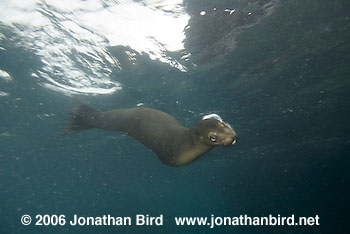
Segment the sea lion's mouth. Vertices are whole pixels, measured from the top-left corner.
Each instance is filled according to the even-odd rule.
[[[237,141],[235,137],[234,139],[231,140],[233,141],[225,143],[224,146],[229,147],[234,145],[238,142]]]

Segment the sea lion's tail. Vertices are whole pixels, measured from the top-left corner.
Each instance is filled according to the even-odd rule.
[[[96,118],[98,112],[92,108],[85,104],[79,103],[76,104],[76,105],[70,113],[70,115],[69,120],[67,125],[63,131],[60,135],[72,134],[73,133],[91,128],[93,128],[93,122]]]

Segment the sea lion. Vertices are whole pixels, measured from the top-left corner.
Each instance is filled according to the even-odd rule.
[[[104,112],[99,112],[84,104],[78,104],[71,113],[69,121],[64,133],[67,134],[91,128],[97,128],[114,131],[121,131],[133,137],[156,153],[160,160],[165,164],[171,166],[181,166],[189,164],[205,153],[217,146],[231,146],[235,144],[237,135],[230,125],[226,123],[217,115],[213,114],[205,116],[198,124],[191,128],[186,128],[178,121],[173,117],[168,114],[158,110],[149,108],[118,109]]]

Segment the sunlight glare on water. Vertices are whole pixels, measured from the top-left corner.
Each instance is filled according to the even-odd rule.
[[[11,28],[22,39],[15,42],[17,46],[32,50],[40,57],[43,67],[32,73],[32,77],[39,80],[39,83],[43,86],[69,95],[74,94],[110,94],[122,89],[121,84],[110,77],[114,69],[122,69],[118,60],[110,54],[107,48],[111,46],[128,46],[139,53],[148,55],[151,59],[166,63],[183,71],[187,69],[174,59],[165,54],[169,51],[183,51],[184,29],[190,18],[186,13],[182,5],[182,0],[169,0],[161,1],[157,0],[136,2],[130,0],[118,1],[103,1],[93,0],[83,1],[62,0],[58,1],[50,0],[43,1],[35,0],[22,1],[18,0],[6,0],[0,2],[1,23]],[[10,38],[0,38],[1,41],[11,41]]]

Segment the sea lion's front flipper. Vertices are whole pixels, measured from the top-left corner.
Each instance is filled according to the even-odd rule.
[[[66,127],[62,133],[62,135],[69,134],[88,129],[93,127],[93,123],[96,118],[98,112],[92,108],[85,104],[79,103],[77,103],[73,110],[70,113],[70,115],[68,123]]]

